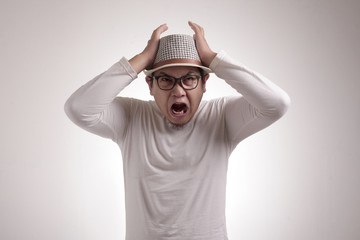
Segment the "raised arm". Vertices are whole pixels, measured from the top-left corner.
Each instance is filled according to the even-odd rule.
[[[85,84],[72,94],[65,104],[65,111],[68,116],[74,123],[88,131],[107,138],[116,139],[123,135],[127,127],[130,107],[129,100],[117,98],[117,95],[136,78],[138,73],[151,65],[155,56],[158,46],[160,34],[168,29],[166,25],[162,25],[154,30],[152,35],[145,49],[139,54],[134,57],[130,60],[123,58],[106,71]]]
[[[268,126],[285,114],[290,104],[290,97],[281,89],[262,75],[251,70],[242,64],[238,63],[223,51],[217,54],[211,50],[206,40],[203,28],[193,22],[188,23],[195,33],[194,36],[199,54],[202,61],[205,66],[209,66],[212,70],[219,78],[223,79],[238,92],[243,96],[228,99],[225,108],[225,118],[227,129],[228,139],[235,144],[254,133]]]
[[[270,125],[285,114],[290,104],[290,99],[286,92],[265,77],[241,64],[233,59],[224,52],[220,52],[211,64],[210,67],[218,77],[223,79],[238,92],[243,96],[229,98],[225,108],[225,118],[229,140],[236,144],[247,137]]]

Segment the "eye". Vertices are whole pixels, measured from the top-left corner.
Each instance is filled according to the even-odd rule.
[[[196,79],[195,76],[187,76],[185,79],[185,80],[192,81]]]
[[[196,76],[189,75],[187,76],[183,79],[183,84],[187,85],[191,85],[195,82],[196,82],[197,79]]]
[[[161,77],[160,76],[159,81],[164,82],[171,82],[173,81],[169,78],[164,76],[165,77]]]

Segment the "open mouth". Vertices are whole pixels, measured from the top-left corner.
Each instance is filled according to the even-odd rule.
[[[171,107],[171,111],[175,116],[180,115],[186,114],[188,110],[188,108],[186,104],[184,103],[174,103]]]

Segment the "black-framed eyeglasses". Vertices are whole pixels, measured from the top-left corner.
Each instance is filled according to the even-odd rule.
[[[182,88],[186,90],[190,90],[194,89],[198,86],[199,80],[201,77],[200,75],[190,74],[185,75],[179,78],[177,78],[164,74],[163,74],[159,76],[151,76],[156,79],[158,86],[161,90],[172,90],[175,86],[178,81],[180,83],[179,84]]]

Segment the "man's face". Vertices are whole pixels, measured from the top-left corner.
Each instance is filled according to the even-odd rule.
[[[204,83],[202,83],[202,79],[199,79],[199,82],[196,88],[191,90],[186,90],[180,86],[178,81],[174,88],[170,90],[163,90],[159,88],[157,81],[153,78],[153,83],[151,87],[150,77],[146,77],[146,80],[149,86],[150,93],[154,98],[156,103],[160,110],[168,120],[172,123],[176,125],[182,125],[187,123],[194,115],[197,110],[199,105],[202,98],[203,93],[206,91],[205,84],[209,76],[207,73],[204,78]],[[195,67],[178,66],[176,67],[170,67],[159,70],[153,73],[154,77],[164,75],[179,78],[189,74],[201,75],[199,69]]]

